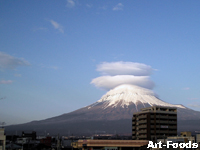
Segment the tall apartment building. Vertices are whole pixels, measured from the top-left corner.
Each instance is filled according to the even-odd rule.
[[[154,107],[150,107],[141,109],[141,111],[133,114],[132,123],[132,139],[135,140],[148,140],[155,141],[156,139],[160,139],[165,138],[168,136],[176,136],[177,134],[177,109],[173,107],[153,106]]]

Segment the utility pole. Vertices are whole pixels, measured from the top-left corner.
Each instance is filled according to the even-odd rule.
[[[58,133],[57,140],[57,150],[60,150],[60,145],[59,147],[60,144],[59,135]]]
[[[71,143],[72,146],[72,150],[73,150],[73,133],[72,136],[72,145]]]

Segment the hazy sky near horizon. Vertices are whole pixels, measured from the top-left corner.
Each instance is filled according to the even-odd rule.
[[[189,108],[200,111],[200,31],[200,1],[178,0],[153,0],[155,1],[143,0],[63,0],[56,1],[50,0],[18,1],[12,0],[8,1],[4,0],[0,0],[0,122],[6,122],[6,124],[13,124],[22,123],[34,120],[40,120],[70,112],[95,102],[101,98],[107,91],[102,89],[108,89],[116,86],[107,86],[105,81],[108,80],[113,83],[119,79],[112,76],[118,75],[140,85],[145,86],[153,90],[164,101],[174,104],[182,104]],[[143,69],[139,73],[139,78],[136,70]],[[113,64],[117,65],[117,69],[113,69]],[[137,74],[137,78],[132,76]]]

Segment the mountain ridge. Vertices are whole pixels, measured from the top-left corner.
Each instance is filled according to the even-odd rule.
[[[20,130],[27,129],[35,129],[39,131],[48,129],[52,132],[62,131],[63,133],[70,130],[74,133],[80,132],[89,133],[94,133],[95,130],[109,131],[108,129],[112,130],[114,129],[119,132],[123,133],[131,132],[131,122],[133,113],[140,111],[141,108],[149,107],[157,105],[159,106],[176,107],[177,109],[178,122],[183,122],[178,124],[178,126],[181,130],[185,127],[189,128],[187,120],[195,120],[200,122],[200,112],[190,109],[182,105],[176,105],[170,104],[159,99],[155,93],[151,90],[131,85],[121,85],[108,92],[104,95],[99,100],[92,104],[87,106],[68,113],[53,117],[42,120],[30,122],[29,123],[13,126],[8,126],[7,129],[10,130],[16,129]],[[192,125],[192,121],[190,125],[192,130],[199,128],[194,125]],[[75,129],[75,127],[79,127],[79,130]],[[187,123],[184,127],[183,123]]]

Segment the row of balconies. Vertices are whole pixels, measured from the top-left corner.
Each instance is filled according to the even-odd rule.
[[[157,124],[177,124],[177,121],[175,120],[154,120],[156,121],[152,120],[149,122],[152,124],[156,123]],[[141,120],[137,121],[138,124],[142,124],[147,123],[147,120]],[[133,126],[136,122],[134,121],[132,121]]]
[[[151,130],[156,129],[157,130],[162,129],[160,130],[168,129],[166,130],[170,129],[168,130],[173,129],[177,129],[177,126],[173,126],[169,125],[170,126],[163,125],[159,125],[153,126],[155,125],[152,125],[150,126]],[[132,128],[132,129],[136,129],[136,126],[138,130],[142,129],[146,129],[147,127],[147,125],[141,125],[137,126],[133,125]]]
[[[177,121],[175,119],[174,121],[170,120],[155,120],[157,121],[151,120],[150,124],[151,123],[154,123],[159,124],[157,123],[162,124],[160,123],[165,124],[177,124]]]
[[[147,138],[147,135],[140,135],[136,137],[140,138],[138,139]]]
[[[174,134],[172,133],[176,134],[178,132],[175,130],[170,131],[168,130],[154,130],[156,131],[151,130],[150,133],[153,134]],[[147,131],[148,130],[140,130],[138,131],[132,131],[135,133],[140,134],[144,134],[145,133],[146,135]]]
[[[139,130],[138,133],[141,134],[146,133],[147,135],[147,130]]]
[[[153,134],[176,134],[177,132],[177,130],[151,130],[150,133]],[[144,134],[145,133],[146,135],[147,131],[148,130],[139,130],[137,131],[133,130],[135,131],[131,131],[136,134],[136,133],[139,134]]]
[[[139,140],[146,139],[148,137],[146,136],[132,136],[132,139]]]
[[[155,129],[160,129],[161,127],[161,129],[165,128],[172,129],[177,129],[177,126],[173,126],[169,125],[171,126],[166,126],[166,127],[163,125],[164,126],[160,125],[155,125],[157,126],[151,125],[150,128],[152,129],[157,128]],[[139,129],[143,129],[147,128],[147,125],[141,125],[137,126]],[[132,127],[133,128],[135,128],[134,124]]]
[[[147,123],[147,120],[139,120],[138,123],[140,124]]]
[[[138,128],[142,129],[143,128],[147,128],[147,125],[139,125]]]
[[[155,125],[157,126],[151,125],[151,127],[150,125],[151,129],[157,128],[156,129],[162,128],[160,129],[164,128],[173,129],[177,129],[177,126],[172,126],[162,127],[162,125]],[[140,129],[140,126],[139,127]]]
[[[177,116],[161,115],[156,115],[156,117],[155,115],[156,119],[177,119]],[[136,119],[136,117],[132,117],[132,121],[133,120],[140,119],[138,120],[142,119],[146,119],[147,117],[147,115],[141,115],[142,116],[138,116]],[[154,119],[154,115],[151,115],[150,118],[153,119]]]
[[[176,134],[178,132],[176,130],[172,131],[164,130],[158,130],[154,131],[151,131],[151,134],[167,134],[172,133]]]
[[[145,134],[141,135],[137,135],[137,137],[134,133],[132,136],[132,139],[146,139],[147,137],[147,135]],[[160,138],[161,138],[165,137],[163,135],[165,134],[161,133],[157,135],[157,137],[158,139],[160,134]],[[154,136],[153,134],[152,137]],[[175,132],[174,134],[176,134]],[[165,135],[167,135],[166,133]]]
[[[177,116],[170,116],[160,115],[156,115],[155,118],[158,119],[177,119]],[[154,116],[152,114],[150,118],[153,119],[154,119]]]
[[[138,116],[138,119],[143,119],[147,118],[147,115],[142,115]]]

